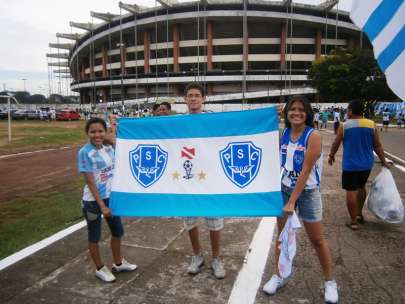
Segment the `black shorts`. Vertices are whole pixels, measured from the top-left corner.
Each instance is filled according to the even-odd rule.
[[[386,126],[390,125],[389,124],[389,121],[383,121],[383,125]]]
[[[368,170],[364,171],[343,171],[342,176],[342,188],[348,191],[354,191],[363,188],[366,184],[371,171],[372,170]]]
[[[339,128],[340,124],[339,122],[335,121],[334,124],[334,129],[337,130]]]

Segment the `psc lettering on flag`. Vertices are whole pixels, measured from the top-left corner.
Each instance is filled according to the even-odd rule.
[[[110,205],[115,215],[130,216],[221,216],[225,217],[246,216],[278,216],[282,214],[282,201],[280,189],[280,173],[278,121],[277,113],[273,106],[265,109],[220,113],[198,114],[140,119],[120,118],[117,136],[115,169],[110,200]]]

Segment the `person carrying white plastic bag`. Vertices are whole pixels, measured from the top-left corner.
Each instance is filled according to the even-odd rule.
[[[388,223],[395,224],[403,222],[404,214],[404,207],[399,193],[393,177],[389,169],[383,167],[381,171],[372,182],[370,191],[367,200],[367,205],[369,210],[378,218]]]

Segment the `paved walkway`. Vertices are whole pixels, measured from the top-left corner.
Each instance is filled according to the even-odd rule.
[[[181,219],[151,219],[126,219],[126,234],[123,247],[126,258],[139,264],[139,269],[133,273],[119,274],[117,281],[111,284],[105,284],[97,280],[86,250],[86,231],[83,229],[14,265],[0,272],[0,303],[140,303],[150,304],[173,303],[214,304],[227,303],[236,278],[242,266],[246,263],[245,256],[253,236],[261,219],[251,218],[228,219],[222,235],[222,253],[228,274],[224,280],[218,281],[212,277],[209,267],[209,240],[207,231],[202,230],[202,241],[207,263],[200,274],[191,277],[185,273],[191,250],[187,234],[183,231]],[[388,225],[374,218],[369,212],[365,212],[366,222],[359,231],[351,231],[343,225],[348,218],[344,200],[344,193],[340,188],[340,165],[330,168],[325,162],[322,191],[324,206],[324,219],[326,234],[333,252],[336,277],[340,287],[341,303],[405,303],[405,224]],[[269,297],[261,292],[261,286],[270,278],[273,266],[274,237],[262,282],[254,303],[260,304],[279,303],[323,303],[323,282],[320,267],[304,231],[299,234],[298,250],[292,279],[276,296]],[[405,174],[394,168],[392,171],[405,201]],[[111,263],[108,245],[108,236],[104,233],[102,252],[107,264]],[[322,131],[325,155],[329,151],[332,135]],[[379,168],[377,164],[371,175],[377,175]],[[245,303],[242,299],[236,303]]]

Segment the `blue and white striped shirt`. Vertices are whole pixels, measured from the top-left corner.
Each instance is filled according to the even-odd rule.
[[[114,149],[108,145],[104,145],[99,150],[92,143],[88,143],[80,149],[78,153],[78,169],[80,173],[92,173],[99,193],[102,199],[109,198],[111,190],[111,186],[114,168]],[[96,201],[87,184],[85,186],[83,192],[83,201]]]

